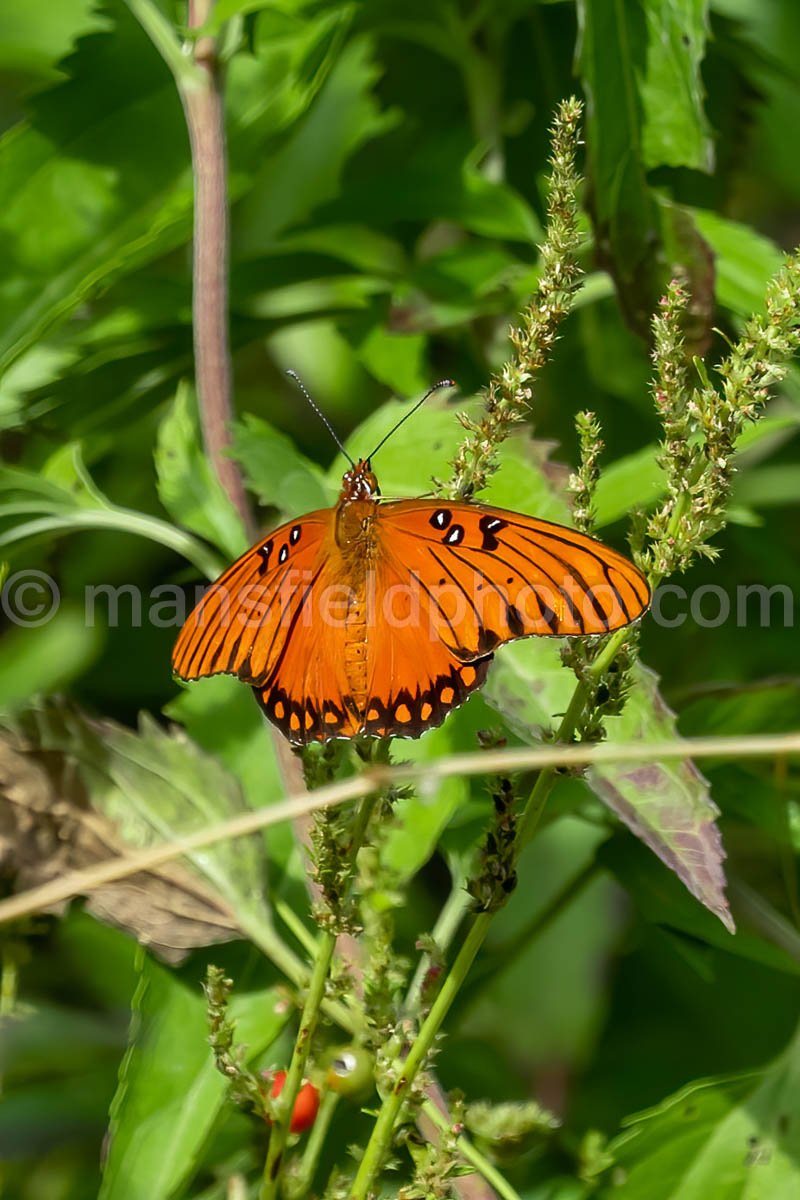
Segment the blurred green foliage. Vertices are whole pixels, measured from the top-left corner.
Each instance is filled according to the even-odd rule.
[[[659,498],[658,425],[648,390],[648,317],[676,263],[693,284],[693,347],[720,357],[797,236],[800,7],[788,0],[591,0],[407,1],[219,0],[213,21],[223,38],[232,213],[231,320],[237,413],[234,448],[264,525],[333,499],[344,462],[283,372],[295,368],[354,453],[370,449],[412,398],[443,375],[459,380],[458,402],[434,401],[379,454],[383,494],[420,494],[445,475],[460,433],[454,414],[505,359],[507,327],[536,284],[544,214],[547,128],[559,99],[577,91],[586,101],[586,286],[536,394],[531,418],[540,442],[512,439],[487,500],[566,520],[561,464],[575,462],[574,412],[589,406],[600,416],[607,448],[597,507],[602,536],[623,546],[623,517]],[[191,386],[191,163],[182,106],[168,70],[123,0],[6,0],[0,13],[0,549],[9,577],[40,571],[56,580],[62,608],[49,624],[8,623],[0,666],[0,704],[16,723],[36,696],[57,691],[108,724],[39,745],[76,761],[86,794],[138,844],[281,794],[275,751],[246,688],[220,679],[177,694],[168,666],[175,622],[151,620],[154,587],[192,590],[242,548],[244,532],[201,455]],[[537,1096],[565,1119],[558,1145],[507,1170],[524,1200],[686,1200],[800,1194],[797,1015],[800,994],[798,777],[780,764],[710,763],[706,771],[720,818],[738,933],[734,938],[596,799],[604,789],[568,778],[558,784],[543,832],[522,858],[519,884],[454,1012],[438,1066],[443,1085],[496,1101]],[[4,998],[16,972],[20,995],[2,1027],[1,1194],[15,1200],[85,1200],[100,1193],[107,1200],[223,1199],[226,1176],[259,1168],[265,1131],[226,1106],[206,1048],[199,983],[210,957],[236,977],[241,1036],[261,1066],[286,1060],[276,973],[246,941],[195,953],[173,970],[79,907],[4,933]],[[794,599],[800,591],[797,443],[800,377],[791,373],[739,453],[735,497],[717,563],[698,562],[662,611],[682,623],[644,622],[641,648],[684,735],[767,732],[800,726]],[[382,851],[406,902],[388,893],[404,953],[433,922],[480,835],[490,806],[484,785],[453,778],[436,796],[402,800]],[[424,758],[475,747],[475,730],[501,722],[509,739],[536,740],[570,687],[552,646],[527,643],[501,651],[485,693],[399,755]],[[262,947],[273,935],[266,893],[306,914],[302,859],[289,829],[199,866]],[[91,626],[84,617],[86,588],[134,584],[145,598],[144,615],[97,600]],[[675,728],[661,700],[636,696],[624,730]],[[689,613],[687,598],[709,584],[731,597],[731,617],[714,625],[719,599]],[[338,1111],[332,1141],[359,1142],[362,1117]],[[161,12],[183,31],[184,5],[158,0]],[[766,611],[741,588],[779,588]],[[178,722],[187,734],[168,735],[141,711]],[[709,821],[707,793],[693,780],[699,817]],[[2,773],[0,803],[25,780]],[[681,783],[677,767],[662,779],[668,801]],[[539,918],[565,889],[569,899],[547,923]]]

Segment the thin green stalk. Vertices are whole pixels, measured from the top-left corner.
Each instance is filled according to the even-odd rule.
[[[202,75],[190,56],[184,53],[181,43],[174,27],[152,0],[126,0],[127,5],[149,37],[172,73],[178,88],[183,88],[201,85]]]
[[[521,1200],[519,1194],[491,1162],[477,1148],[464,1134],[458,1137],[457,1144],[459,1153],[485,1180],[502,1200]],[[426,1100],[422,1106],[422,1110],[427,1118],[443,1133],[450,1133],[451,1124],[432,1100]]]
[[[328,1131],[339,1100],[338,1093],[327,1089],[322,1098],[319,1110],[306,1143],[299,1169],[291,1178],[286,1189],[288,1200],[303,1200],[309,1193]]]
[[[600,869],[596,860],[591,860],[559,890],[540,912],[536,913],[513,937],[495,947],[483,958],[472,973],[462,995],[465,1003],[486,978],[508,969],[518,956],[528,948],[536,938],[546,931],[596,877]]]
[[[437,946],[443,953],[447,951],[472,904],[472,899],[466,890],[463,875],[455,878],[450,892],[438,916],[432,932],[432,936]],[[430,954],[423,954],[420,958],[413,978],[408,990],[403,1010],[409,1013],[414,1012],[419,1002],[421,990],[427,973],[431,964]]]
[[[317,955],[313,968],[290,1065],[282,1092],[275,1104],[275,1120],[271,1130],[267,1155],[261,1185],[260,1200],[273,1200],[277,1196],[281,1169],[288,1136],[292,1111],[302,1082],[314,1032],[318,1021],[326,984],[336,944],[335,933],[323,932],[319,939]]]
[[[273,905],[276,915],[280,918],[297,940],[303,947],[311,960],[315,957],[317,950],[317,939],[286,901],[281,899],[275,899]]]
[[[458,993],[487,934],[491,920],[491,913],[481,913],[476,918],[441,988],[402,1065],[400,1073],[393,1087],[383,1100],[379,1114],[364,1152],[350,1195],[350,1200],[366,1200],[390,1150],[395,1123],[418,1072],[426,1060],[446,1016]]]
[[[282,1092],[275,1105],[276,1119],[272,1127],[260,1191],[260,1200],[273,1200],[277,1196],[292,1110],[301,1085],[312,1042],[324,1000],[325,989],[336,946],[337,936],[334,930],[322,930],[316,944],[316,955],[289,1068]],[[349,866],[352,873],[377,800],[377,795],[373,793],[363,799],[354,818],[348,854]]]
[[[16,1007],[18,990],[18,948],[15,942],[4,941],[2,951],[2,965],[0,969],[0,1017],[8,1017],[12,1015]]]
[[[262,924],[255,928],[243,924],[243,930],[251,940],[273,964],[298,989],[310,986],[310,973],[306,966],[282,940],[274,931],[267,931]],[[355,1030],[354,1016],[342,1002],[324,998],[322,1007],[327,1016],[349,1034]],[[314,943],[313,960],[317,954],[317,943]]]

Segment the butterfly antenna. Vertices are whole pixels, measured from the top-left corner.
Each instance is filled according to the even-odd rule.
[[[434,392],[444,388],[449,388],[457,386],[454,380],[450,379],[444,379],[432,386],[425,394],[396,424],[382,439],[368,457],[367,461],[371,460],[377,452],[385,443],[425,402]]]
[[[356,465],[337,435],[331,423],[327,417],[318,406],[313,399],[297,373],[291,369],[287,369],[286,374],[291,377],[304,396],[311,407],[320,418],[329,432],[338,448],[352,466]]]

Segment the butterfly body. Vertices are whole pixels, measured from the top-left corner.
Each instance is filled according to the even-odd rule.
[[[518,637],[599,635],[638,619],[649,605],[649,590],[641,573],[622,556],[575,530],[480,504],[431,500],[381,501],[377,481],[367,459],[346,472],[337,504],[281,526],[233,564],[207,592],[182,629],[173,654],[173,669],[184,680],[230,672],[251,685],[268,718],[296,745],[355,735],[416,736],[438,723],[484,682],[495,646]]]

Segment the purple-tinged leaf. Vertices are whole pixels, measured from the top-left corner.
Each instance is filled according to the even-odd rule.
[[[690,760],[666,763],[630,764],[610,764],[591,768],[587,773],[587,782],[595,793],[637,837],[650,847],[667,866],[677,874],[688,890],[734,933],[735,927],[725,894],[724,851],[716,821],[719,811],[711,798],[708,783]],[[622,714],[606,721],[609,742],[660,741],[676,737],[675,716],[658,693],[656,674],[639,664],[634,673],[635,683]]]

